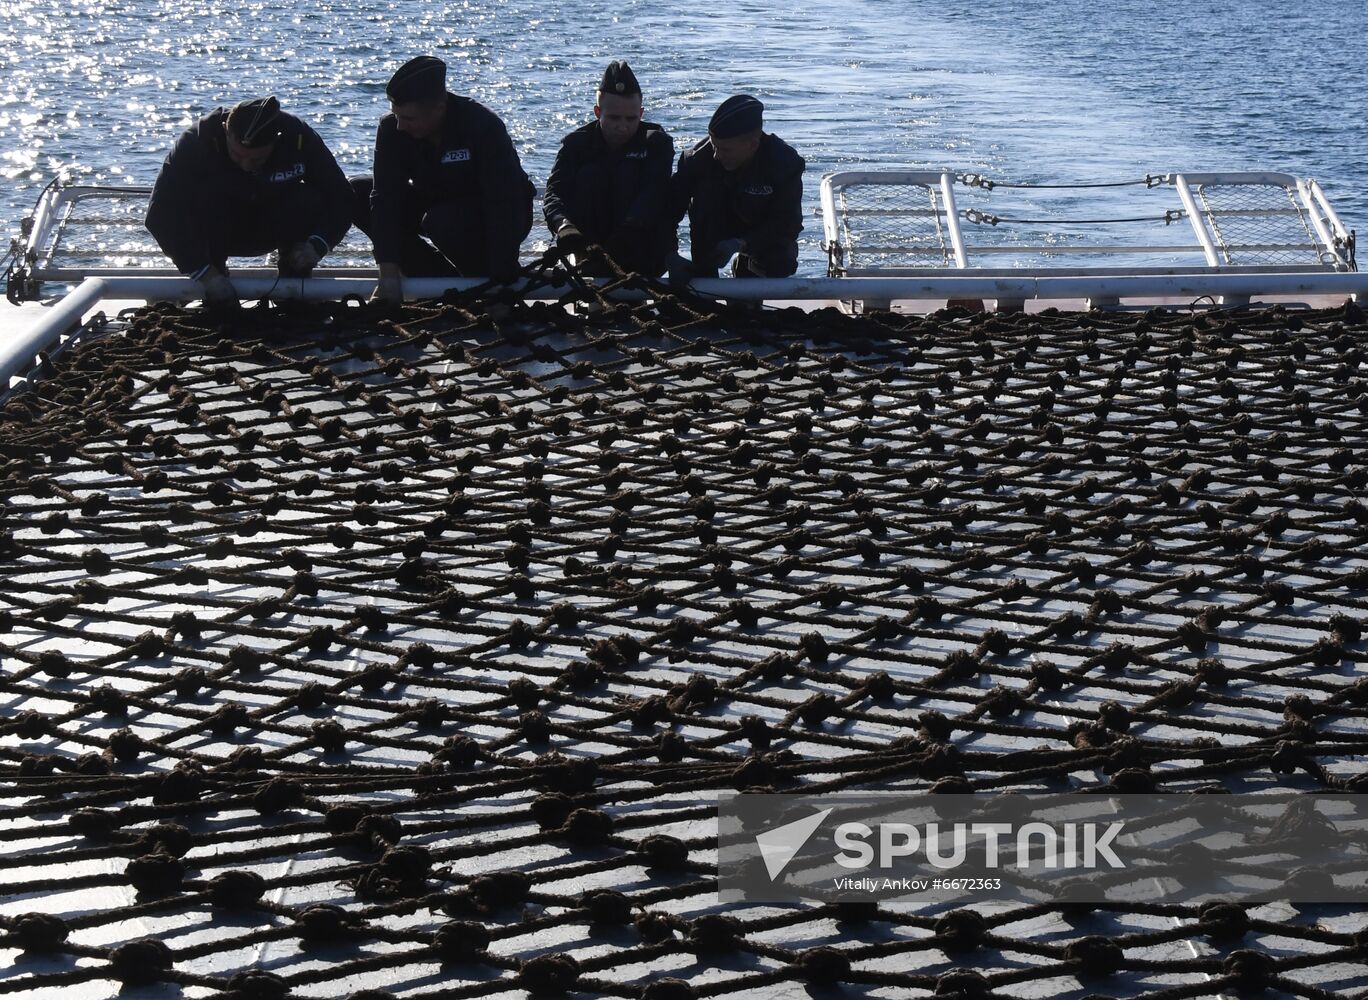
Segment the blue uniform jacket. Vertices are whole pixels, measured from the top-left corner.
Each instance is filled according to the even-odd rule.
[[[165,160],[151,194],[146,217],[147,226],[179,271],[196,277],[213,262],[204,227],[199,221],[205,213],[242,212],[275,213],[302,187],[314,188],[322,197],[323,211],[316,234],[330,249],[346,235],[352,221],[352,194],[347,178],[318,134],[304,122],[284,112],[279,115],[281,133],[264,168],[250,175],[230,161],[223,127],[230,109],[217,108],[183,133]]]
[[[592,241],[605,244],[623,224],[653,230],[672,226],[675,220],[669,218],[669,186],[674,157],[674,143],[658,124],[642,122],[622,151],[609,150],[597,120],[589,122],[564,137],[546,186],[542,208],[548,229],[554,235],[568,218]]]
[[[371,203],[374,250],[378,262],[399,261],[414,201],[424,210],[446,201],[474,200],[482,211],[490,257],[516,256],[521,238],[514,221],[528,218],[535,189],[525,172],[503,122],[496,114],[473,100],[448,93],[447,111],[436,142],[415,139],[399,131],[393,113],[381,117],[376,138]]]
[[[740,237],[746,241],[748,254],[767,265],[768,274],[793,273],[797,260],[797,238],[803,228],[802,199],[802,177],[806,162],[791,146],[772,134],[763,133],[757,153],[749,165],[735,172],[727,172],[715,161],[711,141],[706,138],[682,154],[672,182],[672,203],[676,221],[688,213],[691,221],[691,241],[695,266],[704,263],[699,258],[723,239]]]

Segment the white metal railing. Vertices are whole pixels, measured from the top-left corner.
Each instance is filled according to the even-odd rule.
[[[1354,234],[1343,225],[1317,181],[1274,172],[1171,173],[1100,185],[1014,184],[947,170],[866,170],[827,174],[819,187],[829,278],[972,275],[983,278],[1158,275],[1294,273],[1356,270]],[[70,185],[54,181],[45,190],[29,220],[9,289],[12,298],[34,295],[40,282],[75,282],[92,277],[169,277],[177,274],[142,226],[150,187]],[[1067,191],[1075,210],[1098,207],[1090,188],[1138,188],[1146,214],[1125,218],[1015,218],[994,201],[1052,189]],[[315,273],[319,279],[373,277],[372,256],[363,236],[353,232]],[[1168,227],[1186,219],[1189,241],[1139,239],[1129,230],[1117,239],[1118,227],[1147,222]],[[1101,225],[1108,240],[1087,239],[1088,227]],[[1043,226],[1051,237],[1064,231],[1069,239],[1034,239]],[[248,268],[234,270],[245,277],[266,272]],[[1020,258],[1038,257],[1023,267]]]
[[[31,297],[42,282],[75,283],[90,277],[171,277],[179,274],[146,230],[144,220],[151,186],[72,185],[56,179],[44,189],[31,215],[24,221],[23,232],[8,290],[11,298]],[[318,277],[360,277],[374,275],[374,260],[368,239],[353,228],[314,273]],[[537,249],[535,231],[524,243],[524,258],[533,256]],[[265,257],[251,258],[258,268],[265,263]]]
[[[150,276],[173,276],[179,274],[145,229],[144,219],[151,188],[146,186],[85,185],[56,182],[46,187],[26,225],[25,238],[19,261],[22,279],[32,283],[78,281],[88,277],[133,275]],[[360,274],[374,267],[368,246],[352,234],[330,254],[330,266],[318,272],[337,275]]]
[[[935,170],[843,171],[823,176],[820,199],[829,276],[912,275],[939,268],[980,271],[987,260],[1026,259],[1040,271],[1061,269],[1055,260],[1094,258],[1093,266],[1069,266],[1070,272],[1098,274],[1187,273],[1203,269],[1247,271],[1356,270],[1354,234],[1342,224],[1317,181],[1279,172],[1220,172],[1148,174],[1136,180],[1102,184],[1026,184],[995,182],[977,174]],[[1073,213],[1021,219],[995,213],[994,192],[1005,189],[1038,197],[1045,191],[1069,191]],[[1118,196],[1104,203],[1091,196],[1095,188],[1137,188],[1140,215],[1096,218],[1099,204],[1114,209]],[[1191,241],[1154,240],[1138,227],[1145,223],[1167,227],[1187,219]],[[1071,242],[1055,238],[1042,242],[1029,235],[1041,225],[1070,234]],[[1120,256],[1141,262],[1122,267],[1096,263]],[[955,192],[972,194],[979,204],[961,208]],[[1106,238],[1088,238],[1089,230]]]

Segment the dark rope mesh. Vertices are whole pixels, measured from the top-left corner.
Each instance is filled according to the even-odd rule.
[[[81,340],[2,409],[1,761],[0,954],[20,955],[0,994],[94,984],[169,983],[234,997],[484,997],[521,991],[651,998],[782,994],[840,983],[878,996],[1117,995],[1175,999],[1264,987],[1323,998],[1363,987],[1368,937],[1344,909],[1167,905],[721,907],[715,899],[715,796],[720,789],[1362,789],[1368,678],[1360,666],[1368,397],[1361,371],[1366,329],[1357,311],[904,316],[733,310],[664,294],[641,304],[513,304],[462,296],[389,314],[354,306],[249,311],[227,325],[166,305],[137,311],[109,335]]]

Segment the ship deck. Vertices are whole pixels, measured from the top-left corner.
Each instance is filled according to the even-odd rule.
[[[833,947],[848,960],[843,996],[1198,997],[1233,992],[1248,949],[1269,955],[1272,996],[1340,997],[1364,990],[1361,908],[1250,904],[1243,934],[1190,904],[1013,907],[987,900],[866,907],[722,905],[716,895],[716,795],[733,789],[1359,790],[1367,736],[1362,694],[1364,399],[1360,370],[1368,331],[1358,307],[995,313],[733,308],[684,295],[584,310],[456,296],[395,311],[341,304],[249,309],[226,323],[172,304],[126,313],[113,307],[5,398],[0,427],[4,557],[0,769],[4,774],[0,992],[29,996],[337,996],[377,988],[401,998],[571,995],[776,997],[823,992]],[[1121,945],[1122,965],[1105,973],[1080,957],[1098,935]],[[982,911],[984,931],[966,946],[946,913]]]

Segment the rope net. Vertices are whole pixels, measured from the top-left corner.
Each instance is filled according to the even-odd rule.
[[[735,310],[662,292],[628,305],[583,288],[560,303],[510,303],[465,296],[390,312],[350,305],[248,311],[226,322],[171,306],[148,307],[73,345],[0,410],[2,781],[0,875],[0,995],[86,996],[147,988],[159,996],[430,998],[574,994],[638,998],[781,996],[839,984],[862,995],[1195,997],[1262,987],[1309,998],[1362,994],[1368,935],[1352,910],[1291,905],[718,905],[715,800],[719,790],[1361,790],[1368,683],[1362,663],[1367,403],[1361,368],[1366,328],[1357,310],[1221,314],[872,315]]]

